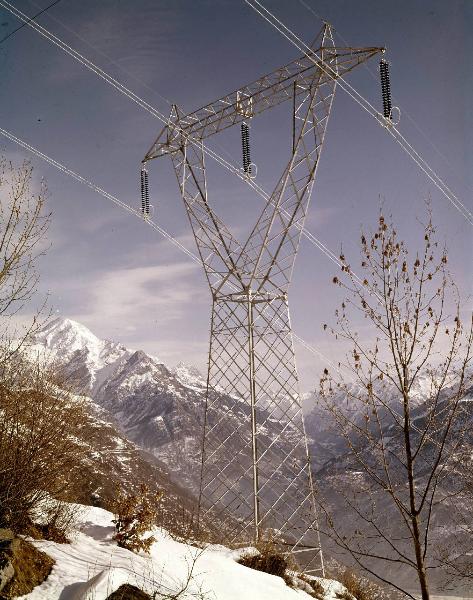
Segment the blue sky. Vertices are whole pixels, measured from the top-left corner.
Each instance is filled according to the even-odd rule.
[[[34,157],[35,175],[47,178],[53,219],[50,231],[51,249],[42,262],[41,293],[50,292],[50,306],[59,314],[80,320],[98,335],[148,350],[172,365],[181,360],[205,366],[211,301],[202,271],[148,226]],[[172,101],[188,112],[297,57],[297,50],[241,0],[101,0],[62,0],[37,21],[166,114]],[[394,101],[402,110],[401,131],[472,211],[472,121],[473,83],[471,70],[473,14],[471,1],[416,0],[389,2],[382,0],[304,0],[337,29],[337,45],[387,46]],[[162,124],[26,26],[0,46],[0,125],[130,204],[139,205],[139,164]],[[386,213],[391,213],[405,239],[414,247],[420,230],[417,219],[425,217],[424,199],[430,196],[440,238],[450,247],[450,264],[464,297],[472,294],[472,228],[382,129],[339,88],[334,103],[306,227],[337,254],[342,246],[346,255],[355,257],[360,231],[375,225],[381,198]],[[322,324],[330,321],[341,294],[330,282],[337,269],[320,251],[303,239],[295,270],[290,299],[294,330],[333,360],[344,351],[322,330]],[[259,165],[258,182],[270,191],[286,158],[290,111],[285,105],[252,121],[253,161]],[[194,244],[169,159],[150,164],[151,195],[157,222],[193,251]],[[208,164],[210,202],[240,236],[250,227],[262,203],[218,167]],[[297,0],[266,0],[265,5],[307,42],[312,41],[322,23]],[[376,58],[350,75],[349,82],[377,106],[381,106]],[[314,385],[324,362],[297,345],[297,358],[305,391]],[[239,133],[236,129],[221,138],[208,140],[210,148],[238,163],[240,159]],[[15,0],[15,6],[32,16],[49,1]],[[0,8],[0,34],[7,35],[19,22]],[[5,154],[19,160],[28,154],[7,140],[0,143]]]

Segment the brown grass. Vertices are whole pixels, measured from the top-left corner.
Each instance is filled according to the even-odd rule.
[[[306,583],[313,589],[309,592],[306,592],[317,600],[324,600],[325,596],[325,592],[324,588],[319,581],[316,580],[303,574],[299,574],[299,578]]]
[[[238,562],[246,567],[281,577],[283,577],[286,571],[288,564],[286,558],[280,554],[276,553],[266,553],[268,554],[246,555],[242,556]]]
[[[365,578],[358,575],[349,569],[345,569],[341,575],[337,579],[347,588],[348,592],[338,596],[340,600],[352,600],[353,596],[357,600],[380,600],[383,596],[382,591],[379,586]]]
[[[34,588],[42,583],[48,576],[54,564],[54,560],[47,555],[36,548],[30,543],[18,538],[18,546],[15,552],[13,563],[15,574],[13,579],[0,594],[0,600],[8,600],[30,593]]]

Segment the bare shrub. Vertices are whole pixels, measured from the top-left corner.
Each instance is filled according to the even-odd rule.
[[[0,527],[9,527],[20,533],[27,527],[32,511],[51,495],[66,497],[75,475],[75,469],[81,454],[74,434],[82,422],[83,408],[67,391],[60,389],[61,382],[51,368],[36,361],[27,360],[22,351],[43,322],[44,303],[34,312],[35,316],[23,327],[15,326],[15,315],[27,306],[35,294],[39,282],[38,261],[45,251],[45,239],[51,216],[44,211],[47,192],[44,180],[37,185],[33,178],[33,167],[26,161],[17,166],[0,156]]]
[[[287,572],[293,565],[287,554],[282,551],[276,540],[272,535],[268,535],[265,539],[264,536],[256,545],[257,553],[249,553],[242,555],[238,562],[244,566],[283,578],[288,585],[292,585],[292,581]]]
[[[349,595],[341,596],[341,598],[347,598],[347,600],[352,600],[353,596],[357,600],[380,600],[386,597],[384,591],[377,585],[366,578],[358,575],[354,572],[346,568],[338,579],[344,585],[347,590]]]
[[[81,508],[69,503],[51,498],[47,503],[39,507],[39,513],[32,515],[33,521],[28,528],[28,535],[36,539],[45,539],[60,543],[69,543],[76,530],[75,527],[77,525],[81,512]]]
[[[78,438],[86,420],[86,408],[83,401],[71,395],[57,375],[39,361],[31,362],[18,354],[0,366],[0,527],[10,528],[17,532],[23,532],[30,522],[32,514],[47,503],[51,496],[65,500],[70,499],[70,493],[76,484],[75,479],[88,449],[79,443]],[[56,514],[56,526],[60,517]]]
[[[157,518],[157,509],[163,495],[161,491],[155,492],[151,492],[145,484],[142,484],[137,492],[133,493],[118,492],[116,499],[112,501],[110,509],[116,517],[111,521],[115,524],[116,532],[113,537],[119,546],[134,552],[138,552],[141,550],[148,552],[152,544],[157,540],[152,536],[142,537],[156,526]]]

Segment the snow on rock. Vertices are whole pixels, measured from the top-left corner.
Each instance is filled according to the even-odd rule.
[[[47,348],[55,348],[59,345],[68,349],[71,353],[77,350],[81,350],[87,347],[92,352],[99,354],[103,347],[104,342],[98,338],[85,326],[73,320],[66,318],[57,317],[46,324],[41,331],[36,334],[37,343],[41,343]]]
[[[126,583],[133,585],[148,593],[177,594],[189,584],[181,596],[182,600],[199,597],[211,600],[303,600],[311,597],[303,591],[289,588],[281,578],[252,570],[237,563],[239,552],[220,546],[210,546],[204,550],[173,540],[165,530],[157,529],[152,532],[157,541],[153,544],[149,555],[142,553],[138,555],[117,546],[112,540],[114,529],[111,513],[101,508],[76,505],[78,512],[77,530],[70,544],[60,544],[43,540],[32,540],[33,544],[56,561],[49,577],[29,594],[22,596],[22,600],[104,600],[114,591]],[[334,600],[343,588],[340,584],[320,579],[326,591],[325,600]]]
[[[33,336],[33,343],[29,348],[29,352],[53,362],[57,360],[63,364],[71,361],[82,362],[86,368],[88,378],[83,381],[91,385],[97,385],[107,372],[107,367],[113,365],[131,354],[123,345],[112,341],[99,339],[85,326],[73,320],[61,317],[49,321],[39,332]]]
[[[193,389],[200,390],[206,388],[206,380],[199,370],[195,366],[191,365],[181,362],[179,362],[172,370],[172,372],[180,383],[185,386]]]

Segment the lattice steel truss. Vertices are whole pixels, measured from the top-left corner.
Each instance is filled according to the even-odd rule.
[[[334,96],[337,79],[382,50],[378,48],[335,48],[329,24],[324,26],[312,46],[314,54],[304,56],[242,88],[186,116],[174,105],[170,118],[144,159],[144,163],[164,154],[170,154],[212,295],[212,313],[205,423],[199,508],[201,516],[218,523],[227,540],[239,542],[257,541],[269,532],[300,557],[300,563],[306,571],[323,570],[310,461],[299,392],[287,296],[288,289]],[[287,100],[292,100],[293,131],[290,159],[246,242],[239,243],[208,203],[203,140]]]

